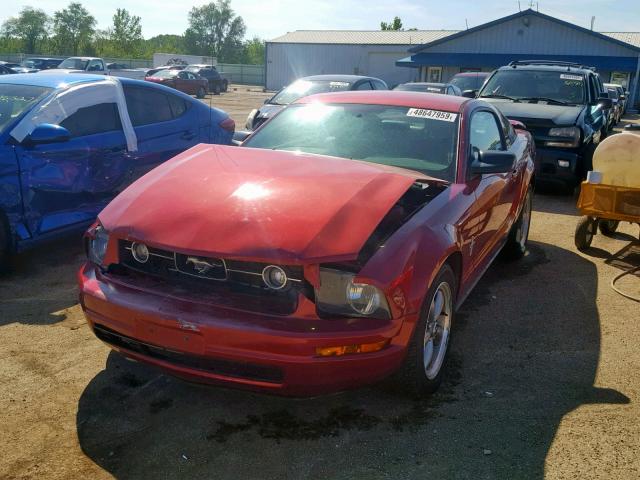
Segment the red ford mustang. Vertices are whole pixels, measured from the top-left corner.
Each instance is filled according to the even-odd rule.
[[[456,310],[501,249],[517,258],[525,253],[531,210],[534,145],[529,133],[511,124],[495,108],[481,100],[411,92],[351,92],[318,95],[300,99],[258,129],[239,147],[198,145],[137,180],[106,207],[85,237],[89,260],[78,273],[82,307],[96,335],[119,352],[185,378],[291,395],[312,395],[371,383],[396,373],[406,386],[421,392],[435,391],[442,378]]]

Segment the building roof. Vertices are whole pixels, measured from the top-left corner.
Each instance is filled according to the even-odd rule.
[[[636,50],[640,50],[640,46],[634,45],[604,34],[580,26],[539,12],[530,8],[471,28],[454,33],[447,37],[433,40],[422,45],[419,45],[409,48],[409,52],[418,52],[429,47],[447,42],[451,40],[501,24],[520,17],[532,16],[542,18],[549,21],[557,23],[565,27],[577,30],[582,32],[599,38],[603,40],[615,43]]]
[[[370,30],[366,31],[348,30],[297,30],[268,41],[271,43],[300,43],[323,44],[360,44],[383,45],[417,45],[431,42],[448,36],[458,32],[457,30],[427,30],[405,31],[374,31]]]
[[[471,30],[481,29],[514,16],[508,16],[489,23],[480,25],[468,30],[425,30],[403,31],[353,30],[299,30],[287,33],[281,36],[268,41],[270,43],[332,44],[350,44],[361,45],[365,44],[376,45],[423,45],[441,41],[451,36],[464,34]],[[588,32],[601,36],[609,37],[618,42],[640,48],[640,32],[594,32],[575,25],[569,24]],[[568,23],[529,9],[519,12],[515,16],[532,13],[567,24]]]

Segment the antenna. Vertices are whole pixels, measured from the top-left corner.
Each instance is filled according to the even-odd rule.
[[[467,31],[469,28],[468,24],[468,20],[465,18],[466,27]]]
[[[212,122],[213,124],[212,111],[212,102],[213,96],[210,91],[209,93],[208,91],[209,97],[209,108],[210,106],[209,114],[210,118],[209,131],[209,141],[210,145],[212,143],[211,134],[213,127]],[[213,50],[210,59],[210,61],[212,69],[212,71],[214,66],[213,63]],[[207,88],[209,91],[209,83],[207,80]]]
[[[597,17],[593,16],[591,18],[591,28],[592,32],[594,30],[594,26],[596,18]]]
[[[520,13],[521,11],[521,5],[520,0],[518,0],[518,7]]]

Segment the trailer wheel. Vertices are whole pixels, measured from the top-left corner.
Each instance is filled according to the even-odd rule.
[[[575,232],[574,240],[576,248],[580,251],[586,251],[591,245],[593,238],[597,231],[598,219],[593,217],[583,216],[579,221],[576,227]]]
[[[602,234],[606,236],[613,236],[617,229],[619,225],[619,221],[613,220],[599,220],[599,229]]]

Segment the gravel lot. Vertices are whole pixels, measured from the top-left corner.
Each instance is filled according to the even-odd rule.
[[[578,253],[572,244],[576,220],[575,199],[538,192],[535,198],[529,254],[519,263],[495,263],[458,313],[448,380],[439,393],[429,398],[411,398],[378,386],[314,399],[288,399],[189,384],[163,375],[146,366],[125,361],[93,337],[77,304],[75,273],[83,259],[79,238],[74,237],[20,256],[14,273],[0,279],[0,478],[151,478],[290,479],[305,478],[588,479],[640,479],[640,318],[638,305],[614,293],[608,284],[624,264],[640,262],[638,227],[625,224],[613,240],[598,235],[589,254]],[[230,112],[241,128],[249,110],[260,104],[267,94],[244,90],[213,97],[213,104]],[[638,277],[621,284],[638,294]]]

